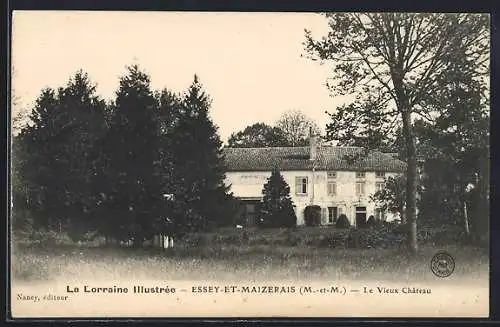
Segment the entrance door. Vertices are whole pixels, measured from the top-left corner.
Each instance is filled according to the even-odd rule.
[[[362,228],[366,227],[367,218],[366,217],[366,207],[356,207],[356,227],[358,228]]]
[[[245,206],[245,210],[246,218],[245,220],[246,226],[253,226],[255,223],[255,204],[253,203],[246,203]]]

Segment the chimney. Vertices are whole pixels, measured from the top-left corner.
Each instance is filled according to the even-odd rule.
[[[309,131],[310,153],[310,160],[312,161],[316,159],[317,153],[317,136],[313,133],[312,128],[311,126]]]

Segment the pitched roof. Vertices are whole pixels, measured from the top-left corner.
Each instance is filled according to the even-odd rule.
[[[226,166],[228,171],[271,171],[276,165],[281,170],[311,170],[314,164],[315,170],[343,170],[356,171],[360,170],[392,172],[404,172],[406,164],[391,155],[377,151],[372,151],[365,154],[363,148],[357,147],[318,146],[316,160],[313,161],[309,159],[310,147],[306,146],[304,147],[274,147],[252,148],[224,148]]]

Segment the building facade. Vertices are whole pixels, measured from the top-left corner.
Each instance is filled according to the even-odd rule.
[[[403,173],[406,165],[389,154],[375,151],[367,152],[361,148],[351,147],[318,146],[315,137],[311,137],[310,145],[305,147],[232,148],[225,148],[225,154],[227,170],[225,183],[230,186],[233,193],[242,203],[239,222],[252,227],[258,218],[259,206],[263,196],[262,190],[274,167],[278,167],[290,188],[290,193],[294,206],[298,225],[304,225],[304,211],[307,205],[317,205],[321,207],[321,225],[333,225],[340,214],[345,214],[353,227],[362,227],[371,215],[380,220],[390,221],[399,218],[394,214],[384,212],[370,200],[370,195],[384,187],[384,180],[388,177]]]

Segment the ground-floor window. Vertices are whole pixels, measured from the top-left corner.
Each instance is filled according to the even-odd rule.
[[[328,222],[329,224],[333,224],[335,223],[338,216],[338,208],[336,207],[328,207]]]
[[[321,223],[324,224],[327,220],[327,208],[321,208]]]
[[[383,221],[385,221],[385,211],[381,208],[376,208],[375,211],[375,216],[376,220]]]

